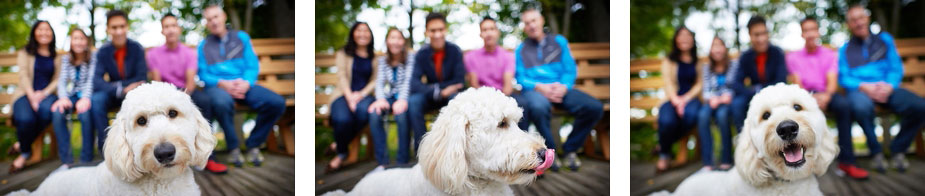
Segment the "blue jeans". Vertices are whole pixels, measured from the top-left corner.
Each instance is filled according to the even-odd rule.
[[[76,103],[80,98],[74,95],[67,98],[72,102],[72,108],[64,111],[53,112],[53,122],[54,130],[58,143],[58,153],[61,158],[61,162],[65,164],[74,164],[71,148],[70,139],[70,132],[67,126],[69,121],[66,120],[67,115],[76,112]],[[93,158],[93,150],[94,136],[92,127],[92,123],[89,110],[85,112],[77,115],[81,124],[82,146],[80,160],[83,163],[90,163]]]
[[[374,112],[369,114],[369,120],[371,131],[371,135],[375,148],[375,156],[380,166],[381,165],[387,165],[390,163],[387,148],[387,135],[385,127],[388,125],[386,115],[390,114],[392,110],[383,110],[381,115]],[[408,164],[409,158],[410,136],[407,117],[407,111],[397,115],[393,115],[394,119],[397,123],[398,127],[398,132],[399,146],[397,154],[397,164]],[[387,101],[390,106],[397,100],[394,98],[388,98]]]
[[[747,116],[747,112],[749,103],[754,95],[754,93],[745,93],[743,94],[738,94],[734,96],[732,101],[730,110],[731,110],[732,117],[731,117],[738,133],[741,133],[744,122]]]
[[[360,100],[356,106],[355,112],[351,112],[347,103],[346,98],[342,96],[334,101],[331,105],[331,120],[334,130],[334,134],[336,145],[336,150],[339,156],[345,156],[348,152],[348,147],[351,141],[356,135],[369,121],[368,106],[374,101],[372,97],[368,96]]]
[[[16,132],[18,140],[20,143],[20,151],[27,154],[32,152],[31,145],[35,139],[50,123],[52,115],[50,110],[51,106],[57,99],[57,95],[49,95],[40,102],[37,110],[33,110],[27,97],[24,95],[15,101],[13,105],[13,122],[16,127]]]
[[[709,104],[702,104],[698,114],[698,131],[702,147],[702,161],[705,166],[713,166],[713,139],[710,126],[711,120],[715,120],[717,127],[719,127],[720,131],[722,147],[720,163],[723,164],[732,164],[732,141],[731,130],[729,122],[729,114],[730,106],[727,104],[723,104],[719,105],[714,109],[709,106]]]
[[[665,103],[660,107],[657,120],[658,126],[658,131],[660,150],[660,156],[667,157],[671,157],[671,145],[682,137],[693,128],[696,126],[698,117],[697,114],[701,104],[700,100],[694,99],[688,102],[685,107],[683,116],[679,116],[676,111],[675,106],[668,102]]]
[[[229,150],[239,148],[239,143],[237,134],[233,119],[235,114],[235,102],[246,105],[257,112],[256,124],[249,137],[245,140],[245,145],[247,149],[257,148],[265,141],[275,122],[282,116],[286,108],[285,98],[259,85],[251,85],[243,99],[238,99],[232,98],[230,94],[223,89],[213,86],[202,89],[206,95],[211,98],[206,106],[210,107],[210,116],[214,116],[218,121],[224,132],[226,140],[226,145]]]
[[[105,160],[105,155],[102,153],[108,130],[105,128],[109,127],[109,122],[108,111],[112,108],[121,106],[124,96],[120,97],[114,96],[118,93],[114,87],[113,89],[104,91],[94,91],[91,97],[90,119],[93,123],[92,124],[93,129],[97,135],[97,148]],[[85,144],[82,148],[87,148],[92,145]]]
[[[424,117],[425,113],[432,110],[438,110],[448,104],[449,100],[452,100],[458,93],[452,95],[448,98],[441,100],[434,100],[429,96],[433,96],[428,92],[424,92],[420,93],[412,93],[408,99],[409,104],[407,114],[408,112],[408,120],[413,132],[414,144],[414,151],[418,153],[418,148],[422,138],[426,131],[426,121]]]
[[[902,118],[900,123],[901,129],[891,144],[890,149],[892,153],[901,153],[905,152],[922,126],[924,121],[920,118],[925,115],[925,99],[922,98],[902,88],[894,88],[893,92],[889,97],[886,103],[875,103],[865,94],[856,90],[851,90],[847,91],[847,97],[851,106],[851,115],[856,120],[863,130],[867,138],[867,143],[872,155],[883,152],[876,138],[874,120],[875,116],[874,109],[874,104],[888,108]]]
[[[547,148],[552,149],[556,149],[555,141],[550,129],[551,110],[554,105],[557,108],[566,110],[569,114],[575,117],[573,128],[562,148],[565,154],[577,151],[580,146],[584,143],[587,136],[603,115],[603,104],[596,99],[585,93],[575,89],[569,89],[563,98],[561,103],[552,103],[544,96],[540,93],[533,90],[528,89],[520,92],[524,102],[526,113],[530,122],[534,123],[539,133],[544,137]]]

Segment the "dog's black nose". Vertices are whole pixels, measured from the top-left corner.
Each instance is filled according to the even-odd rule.
[[[799,126],[795,121],[790,120],[786,120],[778,124],[777,129],[778,130],[776,130],[779,136],[784,140],[791,140],[795,138],[798,134]]]
[[[169,143],[161,143],[154,148],[154,155],[156,159],[159,163],[165,164],[171,162],[174,158],[176,153],[175,152],[175,146]]]

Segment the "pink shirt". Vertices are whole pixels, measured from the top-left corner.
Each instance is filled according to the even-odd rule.
[[[146,57],[148,68],[151,70],[155,70],[160,73],[160,75],[163,81],[170,83],[180,88],[185,88],[186,77],[185,72],[188,70],[197,70],[197,58],[198,56],[196,51],[186,46],[181,44],[175,49],[169,49],[166,44],[163,46],[152,48],[147,52]]]
[[[790,52],[786,57],[788,71],[792,74],[797,74],[805,89],[811,91],[822,92],[826,91],[827,81],[826,75],[830,73],[838,73],[837,53],[828,48],[822,46],[818,46],[816,51],[812,53],[807,52],[805,48],[797,51]]]
[[[491,87],[501,90],[504,85],[504,74],[507,73],[513,74],[515,69],[515,61],[513,53],[497,45],[496,48],[493,52],[488,52],[483,48],[478,49],[467,52],[464,57],[464,63],[468,72],[475,73],[480,85]]]

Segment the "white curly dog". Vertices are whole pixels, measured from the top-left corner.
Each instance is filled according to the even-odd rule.
[[[424,136],[419,151],[419,163],[412,168],[390,169],[365,176],[348,195],[514,195],[508,184],[525,184],[535,181],[537,171],[548,169],[552,164],[554,157],[554,150],[545,148],[544,141],[539,135],[527,133],[517,127],[517,122],[522,116],[522,111],[513,99],[492,88],[469,89],[459,94],[444,107],[435,121],[431,131]],[[338,190],[324,195],[345,195],[343,191]]]
[[[735,149],[735,168],[727,172],[703,172],[690,176],[681,183],[675,191],[674,195],[822,195],[816,177],[823,175],[838,152],[838,148],[834,140],[834,135],[829,132],[825,117],[810,94],[796,85],[777,84],[764,89],[754,96],[747,114],[744,129],[737,138],[737,145]]]
[[[203,168],[206,163],[209,155],[217,143],[211,132],[210,127],[188,95],[178,90],[172,85],[160,82],[152,82],[138,87],[128,93],[109,130],[104,147],[105,161],[94,167],[78,167],[51,174],[32,194],[37,195],[200,195],[200,190],[194,179],[191,167]],[[10,195],[28,195],[28,191],[23,190]]]

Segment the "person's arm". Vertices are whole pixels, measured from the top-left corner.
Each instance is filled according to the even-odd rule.
[[[465,67],[468,72],[466,75],[466,80],[470,87],[475,88],[477,88],[482,87],[481,86],[478,80],[478,75],[474,72],[475,68],[473,67],[475,63],[473,57],[471,54],[465,54],[463,63]]]
[[[838,57],[834,57],[825,63],[827,64],[829,69],[827,70],[826,71],[826,93],[827,93],[831,94],[836,92],[838,87]]]
[[[67,75],[69,74],[62,74],[70,71],[68,70],[73,69],[73,68],[70,62],[70,55],[64,55],[66,56],[62,57],[62,61],[59,68],[58,69],[63,73],[58,75],[58,80],[56,94],[57,95],[59,99],[63,99],[67,98],[66,85],[68,82]],[[79,81],[74,81],[75,85]]]
[[[746,88],[744,83],[746,78],[748,74],[745,72],[746,66],[748,66],[747,62],[744,62],[748,59],[746,58],[740,58],[739,61],[738,68],[736,69],[731,69],[728,71],[733,71],[737,72],[733,74],[736,76],[733,79],[732,88],[736,95],[737,94],[750,94],[750,89]],[[747,53],[742,56],[747,55],[749,55]]]
[[[701,71],[702,78],[701,76],[700,78],[701,82],[703,85],[702,96],[703,100],[708,100],[713,97],[716,96],[718,92],[716,90],[723,84],[717,84],[715,79],[711,81],[710,80],[711,78],[715,78],[716,77],[710,77],[714,75],[709,68],[711,66],[701,66],[703,67]]]
[[[900,88],[902,80],[904,69],[902,60],[898,53],[892,36],[887,33],[883,33],[883,41],[886,43],[888,51],[887,52],[887,59],[889,64],[889,68],[886,72],[886,78],[885,82],[889,83],[895,88]]]
[[[145,58],[147,63],[150,67],[149,68],[149,77],[150,75],[152,81],[163,81],[158,67],[156,63],[152,61],[156,58]],[[146,52],[146,57],[151,57],[150,53],[150,50],[147,54]]]
[[[385,90],[384,86],[386,82],[386,77],[382,75],[385,74],[385,69],[387,69],[387,63],[382,63],[380,62],[378,66],[375,67],[375,69],[378,69],[378,76],[373,78],[375,78],[374,87],[374,96],[376,100],[383,99],[385,99]],[[385,57],[382,57],[376,60],[383,61],[384,61]]]
[[[407,61],[404,65],[405,66],[403,74],[404,74],[404,77],[400,77],[404,80],[400,81],[398,86],[399,90],[398,100],[407,100],[410,94],[411,88],[411,81],[413,81],[413,77],[412,77],[415,64],[413,63],[415,62],[414,55],[408,54]],[[420,81],[419,77],[416,81]]]
[[[337,70],[336,74],[338,81],[336,85],[337,89],[341,91],[345,95],[352,93],[350,89],[350,76],[346,73],[348,65],[347,66],[348,57],[345,52],[341,51],[335,55],[335,66]]]
[[[134,54],[140,54],[140,56],[136,57],[131,64],[135,69],[133,70],[134,72],[130,78],[125,79],[126,81],[122,83],[123,87],[127,87],[127,86],[137,82],[143,82],[147,81],[147,72],[148,74],[147,64],[145,58],[145,52],[143,47],[139,44],[132,44],[130,48],[128,48],[134,51],[129,53]],[[129,66],[128,62],[126,65]]]
[[[839,51],[838,70],[839,84],[847,90],[857,90],[860,85],[860,80],[854,77],[850,73],[850,68],[847,62],[847,59],[845,54],[845,50],[848,44],[846,43]]]
[[[662,64],[661,69],[662,77],[664,81],[665,85],[664,87],[664,91],[669,100],[676,100],[678,97],[677,92],[678,86],[676,78],[677,76],[675,70],[674,62],[671,62],[671,60],[665,59]]]
[[[91,55],[91,59],[89,60],[88,69],[87,71],[83,72],[84,75],[82,76],[83,80],[83,87],[85,88],[80,89],[82,93],[81,92],[81,97],[84,98],[91,98],[94,90],[93,79],[88,78],[93,77],[97,67],[98,60],[95,55]],[[75,83],[77,82],[81,82],[79,81],[75,81]]]
[[[565,85],[567,89],[571,89],[574,85],[577,74],[577,66],[575,61],[571,54],[570,49],[568,46],[568,42],[562,35],[557,35],[555,40],[560,46],[562,51],[561,58],[561,62],[564,67],[563,74],[562,72],[559,79],[559,83]]]
[[[780,63],[780,64],[776,66],[776,70],[775,70],[777,73],[771,85],[778,83],[787,83],[788,71],[787,67],[787,63],[785,59],[784,53],[780,48],[774,47],[773,50],[778,52],[776,52],[772,53],[774,54],[773,58],[777,58],[779,60],[776,62]]]
[[[20,81],[19,82],[18,88],[22,89],[25,94],[28,98],[34,93],[34,89],[32,87],[32,78],[29,73],[34,65],[28,64],[29,58],[35,58],[29,56],[25,50],[21,50],[17,55],[17,64],[19,65],[20,69],[18,73]]]
[[[448,78],[441,82],[440,86],[441,90],[446,87],[451,85],[462,84],[465,82],[466,70],[463,64],[462,56],[463,57],[461,50],[457,47],[448,48],[446,49],[447,54],[451,52],[456,53],[453,55],[448,55],[446,57],[450,57],[448,64],[443,64],[445,69],[449,65],[453,70],[453,74]],[[441,74],[440,72],[436,74]]]
[[[530,90],[535,89],[536,81],[526,75],[527,71],[523,63],[522,57],[520,52],[523,46],[519,46],[515,51],[515,78],[518,83],[522,86],[522,90]]]
[[[195,52],[188,54],[186,62],[185,83],[185,87],[186,85],[187,92],[191,92],[196,89],[195,77],[198,73],[197,60],[196,61],[197,54]],[[186,46],[181,46],[184,47]]]
[[[206,40],[202,40],[197,48],[198,57],[197,64],[198,69],[197,74],[200,80],[204,82],[206,87],[212,87],[216,86],[218,82],[218,78],[211,74],[208,70],[208,64],[205,56],[204,49],[204,45],[206,45]]]
[[[503,81],[502,92],[506,95],[511,95],[513,91],[513,83],[515,74],[515,70],[514,59],[513,54],[510,53],[505,51],[506,57],[508,57],[504,59],[504,73],[502,83]]]
[[[251,42],[251,38],[243,31],[238,31],[238,36],[241,40],[244,45],[243,57],[245,61],[246,65],[243,74],[242,79],[247,81],[251,86],[255,85],[258,77],[260,67],[258,58],[254,50]]]
[[[104,53],[98,51],[96,55],[97,61],[97,68],[94,72],[93,77],[94,88],[102,92],[107,92],[116,89],[117,91],[121,91],[121,81],[108,82],[104,80],[104,77],[107,73],[106,64],[102,63],[104,58],[113,58],[108,55],[104,56]],[[120,93],[122,92],[117,92]]]

